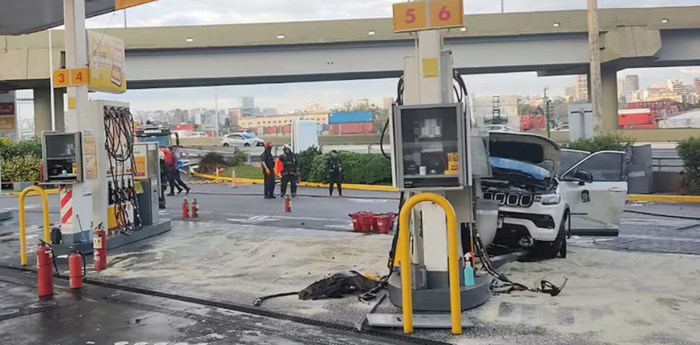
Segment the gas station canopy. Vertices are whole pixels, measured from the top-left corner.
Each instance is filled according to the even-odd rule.
[[[0,0],[0,35],[18,35],[27,34],[62,25],[64,24],[63,0]],[[115,0],[85,0],[86,12],[86,17],[89,18],[111,12],[115,11]]]

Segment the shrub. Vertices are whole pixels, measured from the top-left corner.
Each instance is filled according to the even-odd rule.
[[[30,154],[26,154],[21,156],[16,156],[11,159],[3,159],[1,164],[2,174],[2,182],[14,182],[37,181],[39,180],[39,174],[41,162],[41,158]]]
[[[634,144],[634,139],[617,132],[607,133],[595,136],[591,138],[585,138],[562,144],[563,147],[571,149],[591,152],[591,153],[600,151],[609,150],[621,151],[628,152]]]
[[[199,164],[198,172],[204,174],[211,174],[216,172],[216,169],[228,167],[228,163],[224,157],[220,154],[215,152],[209,152],[202,158]]]
[[[235,167],[245,165],[248,163],[249,155],[245,152],[241,150],[235,150],[232,158],[230,158],[227,162],[228,166],[233,166]]]
[[[341,151],[339,157],[342,163],[343,175],[343,182],[354,184],[387,184],[391,183],[391,161],[378,154],[365,154]],[[328,172],[326,162],[328,155],[317,155],[313,161],[313,167],[310,172],[308,181],[315,182],[328,182]]]
[[[694,194],[700,194],[700,137],[691,137],[678,142],[677,151],[679,156],[683,161],[684,166],[683,181],[683,188],[685,193]]]
[[[315,146],[311,146],[305,150],[298,153],[299,169],[300,177],[302,181],[309,181],[310,174],[313,169],[314,159],[322,154],[322,150]]]
[[[0,139],[0,151],[1,155],[4,160],[11,159],[22,156],[26,155],[30,155],[36,157],[42,157],[42,151],[41,142],[38,138],[18,141],[16,142],[8,138],[4,137]]]

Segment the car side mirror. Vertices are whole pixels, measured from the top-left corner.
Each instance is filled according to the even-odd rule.
[[[587,183],[593,182],[593,177],[591,173],[583,170],[576,170],[573,175],[574,178],[579,180],[579,185],[583,185]]]

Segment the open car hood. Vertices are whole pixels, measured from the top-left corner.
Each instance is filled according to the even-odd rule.
[[[489,152],[491,156],[505,158],[532,163],[540,166],[550,171],[554,174],[559,172],[561,147],[555,142],[549,138],[538,135],[528,133],[510,132],[489,132]]]

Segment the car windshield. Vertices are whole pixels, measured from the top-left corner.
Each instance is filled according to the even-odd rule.
[[[534,164],[510,159],[498,157],[490,157],[490,161],[493,169],[497,171],[498,169],[513,170],[518,171],[527,175],[534,179],[542,181],[551,177],[550,172],[546,169]]]
[[[252,139],[257,137],[253,134],[249,133],[243,133],[241,134],[244,138],[248,139]]]
[[[168,147],[170,146],[169,139],[167,135],[162,135],[158,136],[153,136],[139,137],[138,140],[140,142],[157,142],[160,148],[161,147]]]

